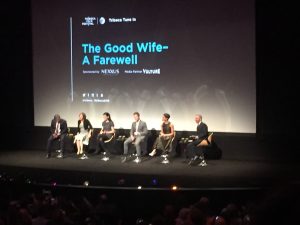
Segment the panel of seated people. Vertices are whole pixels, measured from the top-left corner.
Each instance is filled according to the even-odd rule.
[[[190,135],[190,132],[182,131],[176,131],[176,134],[172,142],[169,150],[174,156],[181,157],[185,156],[186,147],[188,143],[192,142],[193,138],[193,135]],[[113,139],[107,143],[105,143],[111,154],[118,155],[122,155],[125,147],[123,147],[125,139],[130,136],[130,130],[124,129],[115,129],[115,134]],[[218,159],[222,157],[222,152],[213,138],[209,145],[199,146],[204,149],[205,157],[208,159]],[[148,133],[146,139],[143,143],[143,156],[147,155],[153,150],[153,146],[160,132],[159,130],[151,129]],[[76,153],[76,145],[73,144],[74,138],[74,134],[76,134],[76,128],[71,127],[69,133],[66,138],[66,151],[69,153]],[[91,137],[90,137],[88,146],[86,148],[87,153],[93,154],[96,150],[97,140],[97,135],[101,129],[95,128]],[[130,145],[129,150],[130,153],[135,154],[136,150],[134,143]],[[53,146],[53,150],[59,150],[59,139]],[[163,151],[158,148],[156,156],[162,155]]]
[[[51,135],[48,140],[47,145],[48,153],[47,158],[51,157],[51,149],[60,149],[53,143],[60,140],[63,136],[64,144],[60,144],[62,155],[66,149],[68,153],[74,152],[78,155],[94,153],[96,155],[104,152],[110,154],[119,155],[123,155],[125,158],[134,154],[138,157],[167,155],[183,157],[190,159],[201,156],[207,159],[220,159],[222,156],[222,151],[217,145],[213,133],[209,132],[206,124],[202,122],[202,115],[195,115],[196,128],[196,132],[186,131],[175,131],[173,123],[169,121],[170,116],[167,112],[162,115],[161,129],[157,130],[153,128],[149,130],[145,121],[141,120],[138,112],[133,112],[133,120],[131,129],[114,129],[114,124],[108,112],[103,113],[102,128],[93,128],[91,124],[84,113],[80,113],[77,128],[68,128],[65,120],[61,119],[59,115],[55,115],[51,123]]]

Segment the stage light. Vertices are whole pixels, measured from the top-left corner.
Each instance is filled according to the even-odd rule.
[[[88,185],[89,187],[89,181],[84,181],[83,185],[87,187]]]
[[[170,188],[174,191],[178,190],[178,187],[175,185],[174,185]]]
[[[142,186],[138,186],[137,189],[140,190],[142,189]]]
[[[57,182],[52,182],[52,186],[56,186],[57,184]]]

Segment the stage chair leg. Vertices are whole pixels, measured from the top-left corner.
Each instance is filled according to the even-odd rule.
[[[137,156],[135,160],[132,160],[136,163],[141,163],[141,160],[139,156]]]
[[[170,162],[168,158],[168,154],[166,153],[161,156],[164,158],[161,163],[164,164],[169,164]]]
[[[203,167],[207,166],[207,164],[205,160],[204,156],[200,156],[201,162],[197,165]]]
[[[83,148],[83,153],[81,157],[79,159],[83,160],[88,159],[88,157],[85,153],[85,150]]]
[[[103,158],[102,156],[101,160],[106,161],[110,160],[110,159],[107,153],[105,152],[103,152]]]

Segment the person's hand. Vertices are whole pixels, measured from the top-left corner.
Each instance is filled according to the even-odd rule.
[[[196,138],[196,136],[195,135],[191,135],[190,138],[191,139],[195,140]]]
[[[103,134],[103,130],[102,131],[101,129],[100,134]]]
[[[132,141],[134,141],[135,137],[132,135],[130,136]]]
[[[137,132],[134,132],[135,137],[136,136],[139,135],[139,132],[135,131]]]

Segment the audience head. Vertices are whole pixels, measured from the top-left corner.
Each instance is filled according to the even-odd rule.
[[[226,207],[221,210],[220,216],[225,220],[226,224],[237,224],[241,223],[241,214],[239,209],[236,204],[232,203],[229,203]]]
[[[203,212],[199,209],[195,207],[192,207],[190,211],[190,221],[192,225],[205,225],[206,223],[207,218],[206,217]]]
[[[209,198],[205,197],[201,197],[199,201],[194,204],[193,206],[201,210],[204,214],[208,215],[210,212],[209,213],[210,207],[210,203]]]
[[[274,224],[300,224],[300,219],[299,215],[300,211],[300,183],[291,183],[289,184],[283,184],[283,186],[275,187],[268,191],[266,195],[262,200],[253,213],[251,219],[254,225]]]
[[[176,219],[175,220],[176,225],[182,225],[187,223],[189,217],[190,209],[188,208],[181,208]]]
[[[108,120],[111,121],[111,118],[110,113],[106,112],[104,112],[103,115],[103,119],[104,121]]]
[[[226,222],[224,218],[220,216],[216,216],[214,223],[214,225],[226,225]]]
[[[140,116],[139,112],[134,112],[133,115],[133,117],[136,122],[140,120]]]

